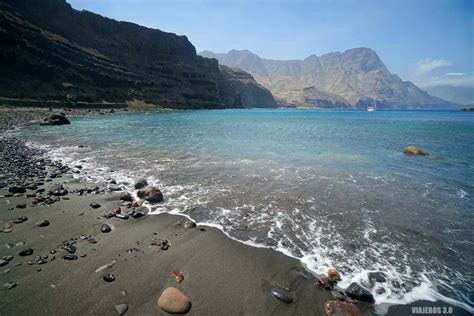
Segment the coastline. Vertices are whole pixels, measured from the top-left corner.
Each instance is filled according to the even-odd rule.
[[[1,256],[14,255],[13,261],[1,269],[1,283],[14,282],[18,285],[4,293],[0,299],[1,312],[8,314],[116,314],[115,305],[124,303],[128,305],[127,314],[146,315],[163,313],[155,306],[159,296],[167,286],[176,287],[188,296],[192,305],[190,314],[228,314],[325,315],[324,305],[327,300],[334,300],[331,292],[316,286],[316,278],[304,269],[298,260],[269,249],[251,247],[231,239],[218,229],[200,225],[196,228],[187,230],[177,223],[187,219],[181,216],[165,214],[125,220],[114,218],[105,219],[102,215],[116,207],[122,207],[118,192],[110,192],[104,184],[89,183],[73,177],[69,169],[64,174],[39,187],[48,190],[52,185],[61,184],[71,192],[52,205],[31,207],[31,199],[24,196],[0,198],[2,225],[20,216],[28,216],[27,222],[13,225],[12,232],[2,234],[3,244],[25,242],[25,246],[2,248]],[[82,235],[96,239],[96,245],[81,239],[76,239],[77,255],[82,253],[87,255],[71,262],[60,258],[67,253],[60,249],[63,242]],[[292,304],[282,303],[269,293],[274,285],[289,288],[295,299]],[[97,268],[113,261],[118,261],[110,270],[117,276],[113,283],[103,282],[101,273],[94,272]],[[50,250],[57,251],[55,260],[42,265],[27,265],[38,255],[51,257]],[[171,246],[165,252],[150,244],[155,237],[169,240]],[[399,315],[417,304],[390,307],[389,314]],[[184,273],[184,282],[178,285],[170,275],[172,271]],[[79,196],[74,191],[99,185],[99,190],[92,190],[90,194]],[[28,247],[34,248],[34,255],[25,257],[17,256],[18,252]],[[357,303],[362,315],[375,313],[364,303]],[[105,234],[100,232],[100,225],[106,222],[113,226],[112,232]],[[33,114],[11,123],[15,125],[38,118]],[[51,224],[46,227],[36,227],[35,223],[46,218]],[[101,208],[93,209],[88,205],[93,202],[101,204]],[[453,315],[462,315],[464,310],[455,307]],[[6,196],[9,187],[3,187],[0,194]],[[428,302],[428,306],[448,304]],[[27,204],[26,208],[14,208],[23,203]],[[25,193],[35,193],[34,189]],[[10,200],[11,205],[7,205],[6,200]],[[9,268],[10,273],[2,273]],[[39,117],[46,112],[39,112]]]

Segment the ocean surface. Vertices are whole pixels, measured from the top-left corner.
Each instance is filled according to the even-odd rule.
[[[71,126],[51,127],[30,126],[18,131],[34,145],[47,148],[53,157],[75,165],[80,164],[92,179],[105,179],[109,177],[132,183],[137,177],[145,177],[160,188],[165,196],[165,203],[151,207],[153,213],[166,212],[184,214],[197,221],[219,227],[232,238],[259,247],[271,247],[297,258],[315,273],[322,273],[329,267],[336,267],[343,275],[342,288],[354,281],[360,282],[374,293],[377,303],[409,303],[419,299],[443,300],[474,311],[473,229],[474,225],[474,114],[461,112],[302,110],[252,110],[180,111],[73,117]],[[406,145],[416,145],[432,154],[426,157],[407,156],[401,152]],[[388,282],[371,284],[367,274],[377,271],[384,272]]]

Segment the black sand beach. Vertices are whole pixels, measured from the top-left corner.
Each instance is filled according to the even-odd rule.
[[[326,315],[325,305],[327,301],[335,301],[342,295],[318,286],[318,278],[305,270],[299,261],[272,250],[247,246],[229,238],[216,228],[199,225],[186,229],[188,218],[172,215],[139,216],[141,200],[134,204],[120,200],[119,184],[114,183],[112,172],[108,183],[90,183],[81,179],[81,169],[44,159],[43,153],[27,147],[23,141],[8,135],[7,130],[25,122],[44,117],[50,111],[26,109],[22,110],[2,109],[2,136],[0,140],[1,177],[0,202],[1,246],[0,257],[3,261],[0,270],[0,315],[114,315],[118,314],[137,315],[155,315],[166,314],[158,305],[158,299],[166,288],[175,287],[191,301],[187,308],[189,315]],[[367,315],[376,313],[367,302],[355,301],[342,306],[347,309],[336,311],[335,315]],[[407,306],[396,306],[389,309],[389,315],[403,315],[412,314],[411,306],[449,306],[441,303],[418,302]],[[128,220],[112,216],[106,219],[106,214],[121,208],[120,214],[130,214]],[[451,314],[458,315],[469,314],[455,306]],[[111,232],[100,232],[103,224],[109,225]],[[60,186],[68,192],[49,192]],[[272,294],[272,290],[281,294],[281,301]],[[108,281],[103,280],[106,274],[112,274]],[[92,208],[91,203],[98,203],[100,207]]]

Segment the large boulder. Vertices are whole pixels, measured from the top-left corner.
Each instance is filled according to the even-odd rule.
[[[176,314],[180,314],[187,313],[191,307],[191,303],[187,297],[182,292],[177,289],[173,287],[168,287],[161,295],[158,300],[158,307],[162,310],[168,313]]]
[[[151,203],[156,203],[163,202],[163,196],[161,191],[155,187],[151,186],[147,188],[145,192],[145,200]]]
[[[403,152],[408,155],[419,155],[424,156],[429,155],[429,153],[424,151],[421,149],[415,146],[408,146],[403,149]]]
[[[71,124],[70,122],[64,115],[60,114],[53,114],[48,117],[44,118],[43,122],[41,122],[41,125],[48,125],[53,126],[66,125]]]

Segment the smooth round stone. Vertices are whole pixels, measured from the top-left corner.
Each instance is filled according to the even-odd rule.
[[[103,276],[103,280],[107,282],[111,282],[115,281],[116,278],[115,277],[113,274],[109,273],[110,274],[107,274]]]
[[[191,303],[187,297],[187,296],[177,289],[177,288],[171,287],[166,288],[158,299],[158,307],[162,310],[169,313],[180,314],[187,313],[191,307]]]
[[[50,222],[47,220],[43,220],[41,221],[36,223],[36,226],[41,227],[46,227],[50,225]]]
[[[9,262],[8,260],[0,259],[0,267],[6,266]]]
[[[33,254],[34,250],[30,248],[23,250],[19,253],[19,256],[28,256]]]
[[[290,292],[278,287],[272,287],[271,292],[272,295],[279,300],[285,303],[290,304],[293,302],[293,297]]]
[[[374,297],[373,296],[369,290],[363,287],[359,284],[353,281],[345,291],[346,295],[353,299],[361,301],[365,301],[370,303],[374,303],[375,301]]]
[[[101,229],[100,229],[102,233],[107,233],[111,232],[112,229],[111,228],[108,224],[102,224],[101,227]]]
[[[22,203],[15,206],[17,207],[15,208],[22,209],[26,208],[26,203]]]
[[[123,315],[128,309],[128,305],[126,304],[118,304],[120,305],[115,305],[115,308],[117,312],[119,315]]]
[[[90,206],[91,207],[94,209],[100,208],[102,206],[100,204],[96,203],[91,203]]]
[[[327,270],[327,275],[331,278],[336,281],[340,281],[341,279],[341,277],[339,273],[336,269],[332,268],[331,268]]]
[[[143,178],[140,178],[136,180],[134,186],[135,189],[141,189],[148,185],[148,184],[147,180]]]
[[[127,192],[122,192],[120,195],[120,200],[125,201],[133,201],[133,198],[131,194]]]

